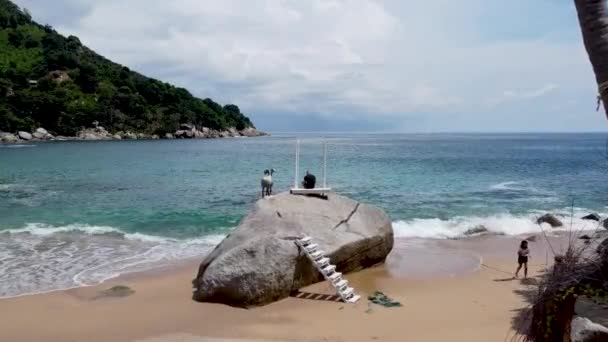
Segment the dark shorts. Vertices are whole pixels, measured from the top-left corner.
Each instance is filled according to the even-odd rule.
[[[523,264],[528,262],[528,257],[526,256],[519,256],[518,258],[518,262],[519,264]]]

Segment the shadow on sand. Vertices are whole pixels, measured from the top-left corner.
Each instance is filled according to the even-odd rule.
[[[513,280],[519,280],[522,287],[513,291],[523,298],[526,305],[522,308],[514,310],[515,314],[511,322],[512,330],[513,331],[507,339],[513,341],[524,340],[519,336],[527,336],[532,319],[532,306],[537,295],[538,291],[539,278],[543,277],[543,275],[536,278],[516,279],[510,279]]]

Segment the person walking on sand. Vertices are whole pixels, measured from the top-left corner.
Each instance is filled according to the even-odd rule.
[[[527,263],[528,263],[530,249],[529,251],[528,247],[528,241],[525,240],[521,242],[520,247],[518,251],[518,263],[519,265],[515,273],[515,278],[518,278],[518,274],[522,267],[523,265],[524,269],[524,279],[527,278],[528,271],[528,267]]]

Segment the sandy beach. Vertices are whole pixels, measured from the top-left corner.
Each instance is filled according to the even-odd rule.
[[[191,300],[190,282],[196,270],[198,260],[189,261],[174,267],[123,276],[97,286],[0,300],[0,341],[217,341],[397,341],[502,341],[516,336],[522,310],[528,306],[526,299],[533,290],[534,279],[526,281],[511,279],[516,264],[514,256],[519,238],[496,236],[462,240],[398,240],[386,264],[345,276],[363,297],[356,305],[291,297],[270,305],[246,310],[216,304],[198,303]],[[536,276],[545,269],[549,247],[543,238],[531,243],[532,257],[529,276]],[[387,308],[370,303],[365,297],[378,289],[404,305],[398,308]],[[128,286],[136,293],[122,297],[104,295],[103,291],[116,285]],[[332,293],[328,283],[319,283],[302,290],[313,293]],[[551,238],[553,249],[560,249],[568,238]]]

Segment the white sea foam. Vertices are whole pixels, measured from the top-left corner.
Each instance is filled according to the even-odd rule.
[[[174,264],[180,260],[204,256],[223,239],[225,235],[211,235],[188,239],[178,239],[139,233],[128,233],[114,227],[77,224],[62,226],[55,226],[39,223],[29,223],[22,228],[0,231],[0,298],[51,291],[98,284],[120,275]],[[502,215],[457,217],[446,220],[434,218],[423,219],[419,218],[394,222],[395,236],[403,238],[449,238],[462,236],[468,229],[482,225],[492,232],[510,235],[541,232],[541,228],[535,222],[537,217],[547,211],[532,211],[524,215],[500,214]],[[565,226],[559,229],[589,230],[597,228],[598,222],[579,219],[591,211],[582,208],[573,208],[572,223],[570,223],[570,209],[549,211],[561,215]],[[543,229],[553,230],[546,225],[542,225]],[[601,217],[607,217],[607,213],[600,213]]]
[[[189,239],[177,239],[138,233],[127,233],[113,227],[72,224],[58,227],[39,223],[30,223],[19,229],[0,231],[0,298],[51,291],[98,284],[122,274],[140,271],[173,264],[181,260],[205,255],[223,239],[224,235],[212,235]]]
[[[548,224],[536,225],[536,219],[547,211],[533,211],[527,214],[521,215],[502,214],[487,216],[472,216],[456,217],[446,220],[442,220],[437,218],[404,220],[394,222],[393,225],[396,237],[411,238],[409,237],[428,238],[452,238],[462,236],[467,230],[479,226],[485,226],[490,232],[508,235],[516,235],[528,233],[537,233],[544,229],[549,231],[558,230],[571,230],[576,231],[597,229],[599,223],[594,221],[582,220],[581,217],[590,213],[590,211],[580,208],[575,208],[572,215],[567,209],[549,211],[561,215],[560,219],[564,222],[564,226],[559,228],[551,228]],[[608,214],[604,213],[601,216],[605,218]]]
[[[1,145],[0,143],[0,147],[9,148],[26,148],[35,147],[38,145],[34,145],[26,144],[28,145],[23,144]]]
[[[505,190],[518,191],[522,191],[526,189],[524,189],[520,187],[514,186],[520,183],[516,181],[506,181],[508,182],[503,182],[490,186],[490,189],[495,190]]]

